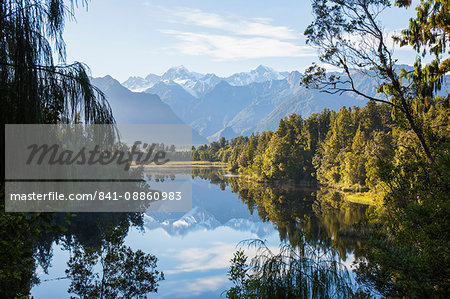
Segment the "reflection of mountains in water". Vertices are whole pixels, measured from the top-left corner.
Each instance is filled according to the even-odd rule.
[[[192,210],[186,213],[178,212],[167,213],[165,212],[156,212],[146,213],[145,218],[145,226],[149,229],[163,228],[169,235],[176,236],[184,236],[191,232],[203,230],[213,230],[220,227],[228,227],[240,231],[247,231],[261,238],[274,231],[274,227],[272,223],[268,222],[263,222],[257,214],[252,214],[249,210],[247,205],[240,200],[237,193],[233,193],[226,179],[222,177],[223,172],[216,169],[192,169]],[[176,179],[185,178],[186,174],[177,174]]]
[[[258,217],[249,215],[249,218],[232,218],[224,223],[222,223],[211,213],[197,206],[190,211],[180,217],[176,217],[178,213],[166,214],[168,218],[160,217],[163,215],[154,215],[157,213],[151,213],[144,215],[144,223],[145,227],[151,230],[162,228],[171,236],[184,236],[192,232],[204,230],[213,230],[219,227],[228,227],[240,231],[250,232],[259,238],[263,238],[274,231],[273,225],[269,222],[261,222]]]
[[[176,180],[189,177],[192,181],[193,209],[187,213],[170,213],[156,212],[148,213],[145,217],[145,226],[151,230],[161,228],[172,236],[183,236],[196,231],[214,230],[220,227],[227,227],[235,230],[248,232],[261,239],[277,230],[281,240],[289,241],[301,232],[315,242],[335,243],[344,252],[351,251],[356,248],[358,239],[352,235],[353,230],[352,226],[363,218],[368,207],[347,202],[339,191],[313,188],[297,185],[278,182],[274,184],[256,182],[240,177],[226,176],[226,171],[216,169],[198,168],[193,167],[190,174],[176,175]]]

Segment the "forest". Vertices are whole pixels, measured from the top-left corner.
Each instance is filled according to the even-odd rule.
[[[448,226],[449,204],[447,193],[449,168],[448,143],[448,99],[442,98],[426,109],[422,108],[421,115],[422,124],[426,131],[427,140],[432,146],[433,153],[440,161],[438,170],[433,170],[420,153],[420,147],[412,132],[397,123],[389,106],[369,101],[365,107],[342,108],[337,112],[325,110],[304,120],[298,115],[293,114],[281,120],[277,131],[254,134],[249,137],[239,137],[228,141],[223,138],[219,141],[193,149],[193,160],[219,161],[227,164],[229,169],[238,173],[250,181],[284,184],[298,183],[313,186],[317,184],[347,193],[364,192],[365,196],[374,198],[377,208],[356,231],[368,241],[358,252],[367,258],[357,266],[362,281],[370,284],[387,296],[426,296],[431,293],[444,295],[448,290],[447,269],[443,270],[439,263],[448,262]],[[253,198],[263,206],[278,204],[260,195]],[[253,188],[257,192],[265,189]],[[271,207],[272,212],[280,209]]]
[[[375,189],[379,184],[375,176],[377,164],[376,157],[393,157],[393,136],[396,135],[389,108],[385,105],[369,101],[364,108],[355,107],[351,108],[342,107],[338,113],[327,109],[320,113],[316,113],[304,120],[300,115],[292,114],[280,120],[278,131],[272,132],[263,132],[259,134],[253,134],[249,137],[238,137],[229,141],[223,138],[218,142],[213,142],[209,145],[200,146],[193,151],[193,161],[215,161],[227,163],[229,169],[259,181],[274,180],[289,180],[299,183],[308,183],[313,184],[317,182],[321,184],[342,189],[357,190],[366,190],[370,187]]]

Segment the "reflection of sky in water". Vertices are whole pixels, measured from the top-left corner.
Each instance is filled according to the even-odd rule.
[[[250,215],[245,204],[240,201],[237,194],[232,193],[228,186],[225,191],[220,190],[219,186],[211,184],[206,180],[195,178],[193,184],[193,213],[176,213],[170,215],[150,214],[152,218],[146,217],[146,228],[144,233],[134,229],[130,230],[125,242],[135,250],[140,249],[147,253],[153,254],[158,257],[158,269],[164,272],[165,280],[161,282],[157,294],[151,293],[149,297],[174,298],[218,298],[231,284],[228,280],[227,273],[233,253],[236,251],[238,243],[243,240],[259,237],[268,241],[270,246],[278,246],[279,242],[278,233],[271,223],[262,223],[256,215]],[[67,290],[70,283],[68,279],[43,281],[65,276],[64,270],[66,269],[69,252],[61,250],[59,246],[53,244],[53,253],[52,266],[48,275],[43,274],[42,270],[38,270],[42,283],[31,290],[33,298],[68,298]]]
[[[227,277],[230,261],[240,241],[258,238],[265,240],[273,252],[277,251],[280,241],[278,232],[270,222],[263,223],[259,218],[256,211],[251,215],[247,207],[228,186],[223,192],[218,185],[212,184],[208,180],[197,177],[193,180],[192,188],[193,196],[192,201],[193,209],[186,213],[172,213],[152,212],[145,216],[145,232],[132,228],[125,240],[126,245],[131,246],[135,250],[140,249],[144,252],[158,256],[158,270],[163,271],[166,279],[160,283],[157,294],[151,293],[149,297],[168,298],[214,298],[225,297],[225,292],[231,285]],[[38,269],[42,283],[31,290],[33,298],[69,298],[67,291],[70,283],[69,279],[55,280],[50,280],[55,278],[64,277],[70,252],[61,250],[58,245],[53,245],[54,254],[49,274],[45,275],[42,270]],[[344,263],[349,270],[351,268],[354,257],[350,252]],[[254,251],[246,249],[247,253],[250,257],[254,255]],[[355,274],[351,273],[353,280]]]
[[[249,232],[237,231],[228,227],[219,227],[213,230],[201,230],[190,233],[181,238],[168,235],[163,229],[157,229],[145,233],[145,239],[140,232],[135,230],[131,231],[127,240],[133,243],[133,248],[152,253],[159,257],[158,266],[164,271],[166,280],[161,282],[157,297],[172,298],[177,297],[194,298],[212,298],[219,297],[221,292],[226,290],[230,285],[227,276],[229,262],[236,248],[236,244],[242,240],[257,237]],[[270,244],[278,244],[279,240],[276,230],[266,238]]]

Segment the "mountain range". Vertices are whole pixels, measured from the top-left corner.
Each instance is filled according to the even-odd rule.
[[[222,81],[224,81],[234,86],[244,86],[258,81],[259,83],[272,80],[282,79],[288,75],[288,72],[278,72],[268,67],[260,65],[255,69],[248,72],[243,72],[234,74],[226,78],[219,77],[214,74],[202,74],[194,72],[191,72],[183,66],[172,67],[162,75],[149,74],[145,78],[132,76],[121,84],[132,91],[137,92],[145,91],[150,88],[161,82],[167,84],[177,84],[184,88],[188,93],[197,98],[202,97],[216,85]]]
[[[187,123],[192,125],[194,132],[193,144],[200,144],[226,137],[228,139],[243,135],[270,130],[276,130],[280,119],[294,112],[305,118],[326,108],[338,111],[343,106],[365,106],[365,100],[353,94],[331,95],[300,86],[302,74],[297,71],[280,72],[265,66],[260,66],[248,72],[237,73],[225,78],[212,74],[202,74],[190,71],[182,66],[171,68],[162,75],[149,74],[145,78],[133,76],[121,83],[109,76],[93,79],[93,83],[106,93],[118,123]],[[358,88],[374,96],[378,83],[373,77],[355,73],[355,81]]]

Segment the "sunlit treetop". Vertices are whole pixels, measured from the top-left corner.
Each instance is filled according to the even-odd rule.
[[[422,51],[422,55],[426,55],[428,51],[436,56],[444,53],[449,46],[450,21],[449,4],[449,0],[421,0],[421,2],[416,8],[416,17],[410,19],[409,28],[402,31],[402,36],[397,38],[401,46],[408,44],[412,46],[417,51]],[[409,7],[411,4],[411,0],[397,0],[396,5],[400,7]]]
[[[450,51],[446,50],[450,48],[450,23],[449,0],[421,0],[420,4],[416,7],[416,17],[410,19],[409,27],[402,31],[402,35],[393,38],[401,46],[410,45],[419,53],[424,57],[428,54],[433,55],[434,59],[428,64],[423,66],[420,59],[417,59],[415,66],[415,72],[409,76],[415,83],[417,87],[419,97],[423,99],[428,99],[432,97],[433,93],[441,89],[443,81],[443,76],[450,71]],[[411,6],[411,0],[397,0],[395,4],[400,7],[407,7]]]

